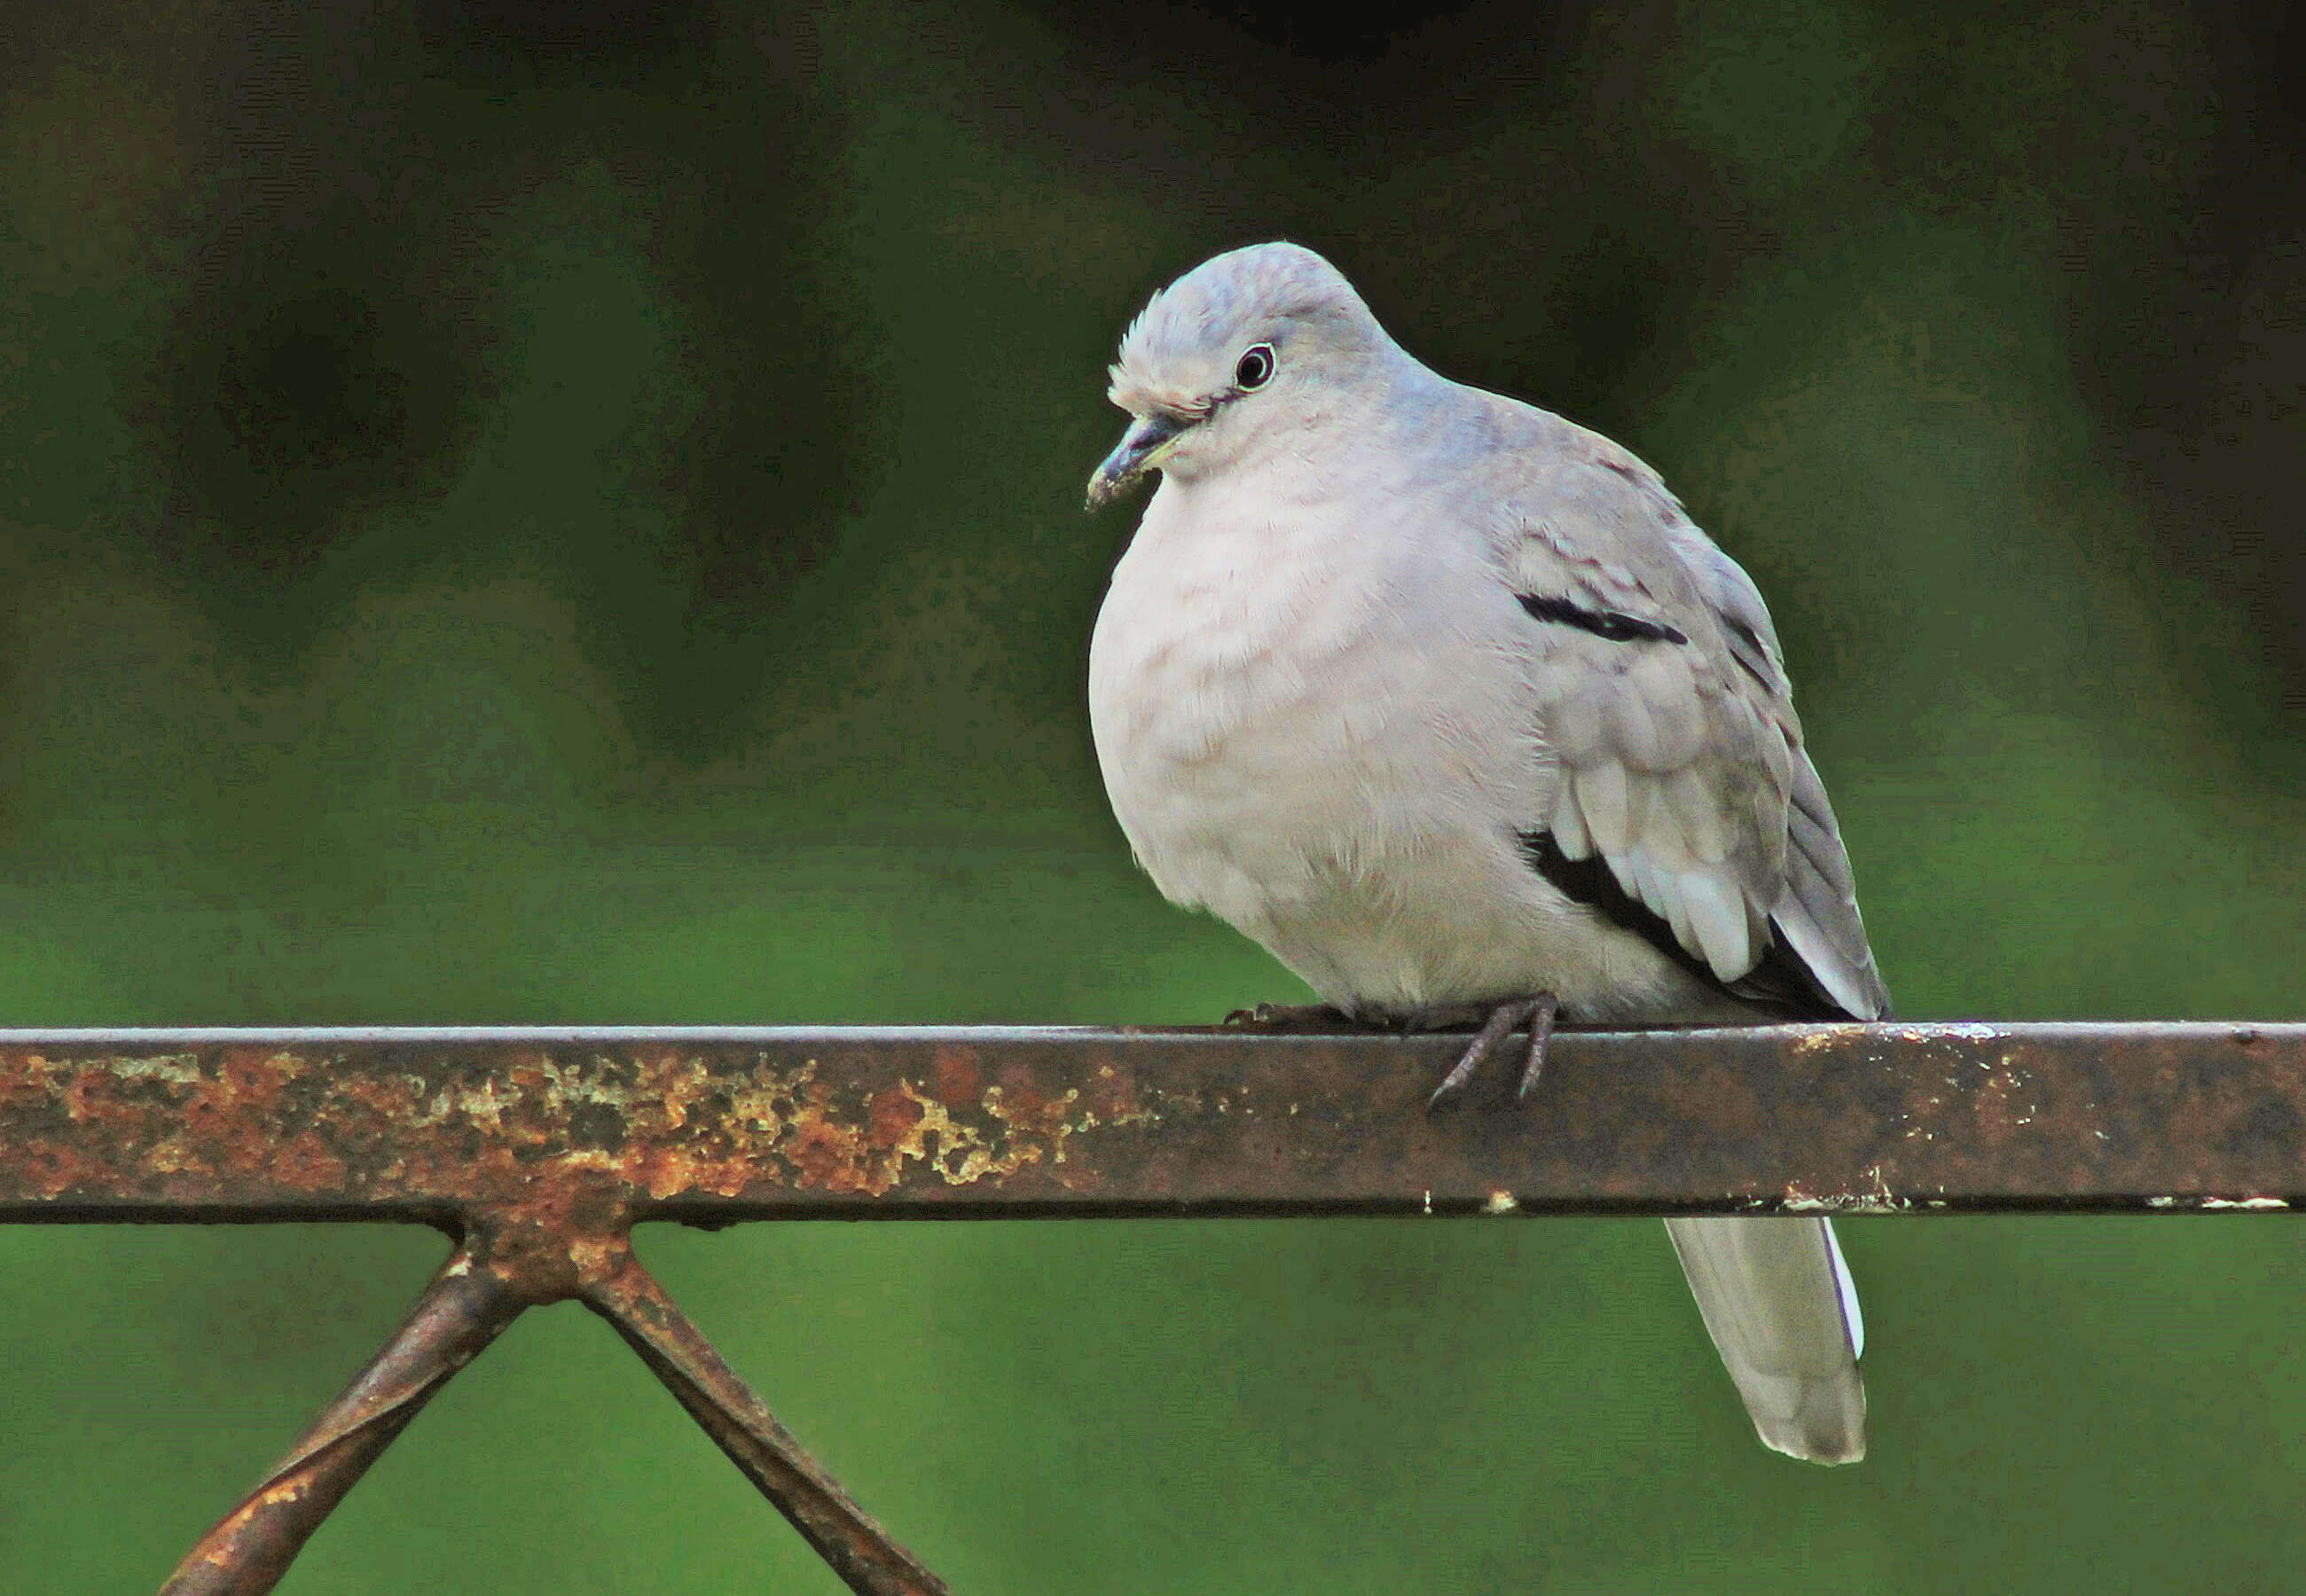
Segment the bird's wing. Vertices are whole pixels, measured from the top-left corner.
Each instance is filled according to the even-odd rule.
[[[1502,573],[1528,618],[1527,638],[1544,743],[1559,761],[1553,806],[1523,838],[1530,861],[1550,879],[1738,996],[1806,1017],[1882,1018],[1889,1007],[1855,900],[1852,875],[1823,787],[1805,749],[1772,622],[1750,577],[1698,530],[1650,468],[1604,439],[1560,422],[1541,447],[1515,451],[1515,480],[1496,544]]]

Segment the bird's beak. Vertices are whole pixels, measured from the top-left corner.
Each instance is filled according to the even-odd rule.
[[[1157,465],[1165,448],[1184,430],[1187,423],[1184,419],[1157,412],[1152,415],[1134,418],[1117,445],[1093,473],[1087,486],[1087,507],[1091,512],[1103,508],[1133,482]]]

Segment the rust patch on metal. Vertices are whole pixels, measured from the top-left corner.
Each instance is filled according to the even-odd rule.
[[[950,1109],[965,1109],[978,1102],[982,1094],[982,1077],[977,1049],[962,1046],[948,1046],[936,1049],[933,1056],[935,1094],[940,1103]]]

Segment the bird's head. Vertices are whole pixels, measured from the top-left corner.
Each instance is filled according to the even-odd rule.
[[[1088,507],[1097,509],[1152,470],[1183,481],[1210,474],[1331,418],[1371,363],[1395,347],[1342,274],[1318,253],[1295,244],[1271,242],[1214,256],[1155,295],[1127,330],[1111,371],[1110,400],[1132,418],[1122,439],[1089,480]]]

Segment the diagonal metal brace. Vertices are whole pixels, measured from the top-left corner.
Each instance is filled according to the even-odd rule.
[[[477,1222],[376,1356],[297,1439],[278,1464],[193,1548],[162,1588],[159,1596],[260,1596],[273,1590],[320,1524],[431,1397],[527,1308],[575,1298],[610,1321],[724,1451],[858,1596],[947,1596],[947,1588],[842,1492],[723,1361],[635,1257],[625,1230],[547,1231],[526,1216]]]
[[[738,1467],[770,1499],[853,1592],[876,1596],[945,1596],[947,1587],[893,1539],[804,1451],[627,1249],[611,1273],[587,1284],[584,1301],[613,1325]]]
[[[527,1306],[505,1278],[486,1267],[475,1269],[470,1251],[461,1249],[436,1276],[408,1316],[371,1362],[294,1443],[282,1459],[189,1553],[162,1588],[162,1596],[258,1596],[274,1588],[311,1535],[381,1453],[440,1387]]]

